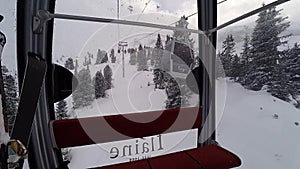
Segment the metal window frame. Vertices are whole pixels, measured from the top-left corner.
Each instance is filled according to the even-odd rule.
[[[41,10],[49,11],[50,13],[54,13],[55,4],[55,0],[41,0],[29,1],[17,0],[17,59],[19,83],[19,87],[21,87],[27,60],[27,52],[32,52],[40,54],[47,62],[50,66],[52,62],[52,50],[53,28],[53,20],[49,20],[43,28],[44,30],[38,34],[34,33],[33,30],[34,16]],[[39,102],[34,121],[30,143],[29,152],[33,152],[29,154],[29,162],[30,168],[59,168],[59,166],[62,162],[61,154],[59,150],[54,150],[51,143],[50,134],[48,128],[48,124],[50,120],[54,120],[54,107],[52,103],[53,84],[52,83],[51,66],[46,76],[46,81],[42,88]],[[201,15],[207,16],[206,14],[209,10],[205,9],[205,7],[201,5],[213,5],[207,0],[198,0],[198,5],[202,6],[199,21],[207,18]],[[200,22],[199,26],[200,30],[207,30],[215,25],[205,20],[205,22]],[[211,38],[215,43],[216,37],[211,34]],[[214,0],[214,5],[218,1]]]

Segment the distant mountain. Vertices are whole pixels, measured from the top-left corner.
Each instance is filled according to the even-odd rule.
[[[247,33],[250,37],[252,33],[254,28],[254,24],[249,24],[251,25],[237,26],[231,26],[223,29],[219,31],[217,41],[217,51],[221,50],[222,46],[222,42],[225,40],[227,35],[232,34],[235,40],[236,44],[236,50],[239,54],[242,48],[242,44],[244,36],[245,36]],[[300,44],[300,30],[298,29],[288,29],[286,32],[286,34],[292,34],[291,38],[290,36],[289,39],[289,44],[290,46],[296,42],[299,42]]]

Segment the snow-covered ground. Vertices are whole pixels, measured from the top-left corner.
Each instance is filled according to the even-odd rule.
[[[244,89],[241,85],[228,81],[227,82],[227,95],[224,114],[223,115],[217,129],[217,137],[219,142],[223,147],[227,148],[238,155],[242,161],[241,169],[252,169],[256,168],[269,169],[298,169],[300,165],[299,156],[300,158],[300,126],[296,124],[300,122],[300,110],[295,108],[292,104],[285,102],[274,97],[264,91],[255,92]]]

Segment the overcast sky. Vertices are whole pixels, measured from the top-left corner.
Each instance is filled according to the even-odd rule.
[[[196,0],[120,0],[121,10],[121,18],[126,18],[132,20],[137,20],[138,17],[141,22],[140,14],[145,7],[144,13],[158,13],[165,16],[179,17],[183,15],[189,15],[197,11]],[[81,49],[72,49],[72,46],[68,49],[59,44],[65,44],[67,42],[85,43],[92,35],[105,25],[101,24],[91,24],[75,22],[57,21],[56,24],[56,35],[54,41],[60,45],[55,44],[57,49],[54,53],[54,55],[78,55]],[[57,0],[57,12],[62,13],[67,13],[79,15],[86,15],[104,17],[116,17],[116,1],[110,0],[78,0],[77,3],[73,0]],[[7,38],[7,43],[3,53],[3,62],[10,67],[15,63],[15,12],[15,0],[0,0],[0,14],[5,16],[4,21],[0,25],[0,30],[6,34]],[[238,16],[261,6],[264,1],[267,4],[275,0],[228,0],[218,6],[218,20],[219,24],[223,23]],[[288,16],[291,23],[291,29],[298,30],[300,27],[300,20],[297,18],[300,16],[300,12],[296,6],[300,6],[300,0],[291,0],[291,1],[279,6],[278,8],[283,8],[283,15]],[[251,17],[234,25],[246,25],[254,22],[257,16]],[[192,26],[197,24],[197,15],[189,19]],[[168,25],[174,21],[167,22],[161,18],[157,17],[157,22]],[[132,12],[129,11],[130,6],[132,6]]]

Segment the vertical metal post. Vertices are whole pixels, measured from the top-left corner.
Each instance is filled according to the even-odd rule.
[[[120,41],[118,45],[119,45],[120,48],[121,46],[121,51],[119,52],[122,52],[122,64],[123,78],[125,77],[125,66],[124,55],[126,48],[124,48],[128,46],[128,43],[123,41]]]
[[[215,120],[216,122],[215,95],[215,66],[216,54],[215,50],[216,44],[216,33],[211,34],[207,33],[206,35],[199,35],[199,50],[200,58],[205,66],[209,75],[208,79],[204,73],[202,81],[203,85],[202,92],[202,96],[200,96],[201,104],[203,109],[202,128],[201,133],[199,133],[199,141],[200,145],[205,145],[212,144],[215,139],[215,131],[216,127]],[[198,26],[201,31],[207,32],[211,29],[215,28],[217,25],[217,0],[198,0],[199,21]],[[211,89],[209,88],[211,83]]]
[[[17,59],[19,82],[19,86],[21,88],[28,59],[28,52],[36,53],[41,56],[46,60],[48,65],[52,65],[52,46],[53,24],[53,20],[49,21],[45,26],[40,34],[34,34],[32,27],[33,17],[37,14],[38,10],[46,10],[52,13],[54,13],[55,0],[37,0],[33,1],[17,1]],[[52,71],[51,66],[48,66],[49,71],[47,71],[46,80],[42,87],[39,99],[39,101],[32,130],[30,144],[28,148],[29,150],[28,159],[30,168],[37,168],[41,169],[52,168],[62,168],[60,166],[62,159],[60,151],[53,149],[50,132],[49,131],[49,122],[54,119],[54,111],[52,93]]]
[[[120,17],[120,0],[117,0],[117,18],[119,21]],[[120,38],[120,33],[119,28],[120,30],[119,25],[118,23],[118,29],[117,27],[118,31],[118,42]]]

